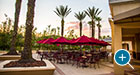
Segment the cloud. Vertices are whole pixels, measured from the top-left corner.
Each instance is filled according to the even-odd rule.
[[[78,30],[80,29],[79,26],[79,22],[77,21],[74,21],[66,23],[67,25],[66,29],[64,30],[66,31],[70,31],[68,30],[74,29],[74,33],[79,36],[80,31]],[[92,32],[89,26],[86,22],[83,22],[82,34],[87,36],[91,37],[91,34]],[[111,35],[111,29],[105,26],[103,26],[107,24],[105,23],[101,23],[104,24],[102,26],[104,27],[101,27],[101,36],[106,35]],[[98,29],[99,28],[95,27],[95,36],[97,39],[98,35]]]
[[[77,22],[71,22],[65,23],[69,26],[64,30],[67,31],[72,29],[76,30],[74,29],[79,29],[79,22],[75,21]]]
[[[111,35],[111,29],[109,28],[103,28],[101,31],[102,36],[105,35]]]
[[[74,21],[66,23],[68,26],[69,27],[66,27],[65,31],[67,31],[73,29],[74,29],[75,34],[77,34],[79,36],[80,31],[79,28],[80,30],[79,26],[79,22],[77,21]],[[89,30],[89,26],[85,21],[81,24],[83,24],[82,33],[84,35],[89,36],[89,32],[90,34]]]

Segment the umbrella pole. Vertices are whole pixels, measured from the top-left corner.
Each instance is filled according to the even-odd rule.
[[[94,48],[94,46],[91,46],[91,50],[95,51]]]
[[[39,45],[39,51],[40,49],[40,43]]]
[[[60,50],[61,48],[61,53],[63,53],[64,46],[63,45],[62,43],[60,47],[61,47]]]
[[[82,50],[82,48],[80,44],[80,53]]]

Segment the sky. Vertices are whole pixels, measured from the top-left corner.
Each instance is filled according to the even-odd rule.
[[[72,11],[65,19],[65,26],[64,30],[65,30],[64,34],[66,34],[68,30],[74,29],[75,33],[75,34],[79,35],[79,21],[74,17],[74,13],[81,12],[85,10],[87,10],[88,7],[93,7],[98,8],[103,11],[101,12],[102,13],[98,16],[102,18],[101,24],[102,26],[101,33],[102,37],[104,35],[111,35],[111,29],[109,24],[108,19],[110,16],[110,12],[108,0],[36,0],[35,11],[34,23],[34,27],[37,27],[37,32],[43,32],[43,30],[45,30],[48,25],[51,25],[51,28],[55,28],[60,27],[61,29],[61,18],[57,16],[54,12],[55,8],[58,7],[60,6],[58,5],[64,5],[64,6],[68,5],[69,9],[70,7]],[[0,0],[0,23],[6,20],[4,14],[6,14],[13,20],[14,20],[15,6],[15,4],[16,0]],[[19,25],[25,25],[26,17],[27,8],[27,4],[28,0],[22,0],[21,12],[20,13]],[[88,29],[90,28],[88,24],[86,23],[91,20],[90,19],[87,15],[86,17],[83,21],[83,35],[91,36],[91,31]],[[97,38],[98,31],[97,26],[95,32]]]

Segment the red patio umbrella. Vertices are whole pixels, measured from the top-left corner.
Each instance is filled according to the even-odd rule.
[[[103,46],[111,45],[109,43],[102,40],[100,41]]]
[[[74,38],[70,40],[69,39],[69,44],[71,44],[78,39],[74,39]]]
[[[56,40],[52,41],[52,44],[69,44],[69,42],[66,38],[62,37],[57,38]]]
[[[46,40],[48,39],[44,39],[39,41],[35,42],[40,44]]]
[[[50,43],[56,39],[50,38],[42,42],[44,44],[52,44]]]
[[[95,41],[96,41],[96,45],[98,45],[105,46],[110,45],[110,44],[102,40],[94,39],[96,38],[91,37],[90,40]]]
[[[92,41],[88,38],[88,37],[83,35],[83,36],[80,37],[74,41],[69,42],[73,45],[86,45],[94,42]]]
[[[93,42],[89,44],[93,45],[100,45],[101,44],[100,40],[96,39],[92,37],[90,38],[89,39]]]

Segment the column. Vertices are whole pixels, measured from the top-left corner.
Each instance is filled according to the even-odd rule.
[[[120,49],[122,49],[122,30],[121,26],[117,25],[114,25],[114,38],[113,36],[114,40],[113,38],[114,44],[113,42],[114,46],[114,52],[115,52]],[[117,75],[124,75],[124,71],[123,67],[118,65],[114,62],[114,74]]]
[[[140,60],[140,32],[139,34],[135,34],[135,43],[136,55],[136,59]]]
[[[136,59],[136,53],[135,44],[135,40],[132,40],[132,47],[133,53],[132,51],[133,55],[133,58]]]

